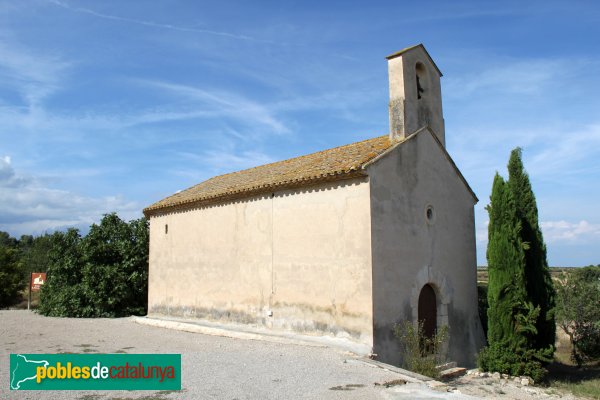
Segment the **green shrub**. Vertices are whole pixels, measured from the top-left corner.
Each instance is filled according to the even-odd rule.
[[[439,378],[439,371],[436,367],[444,362],[443,347],[448,337],[448,326],[443,326],[437,330],[434,336],[430,338],[425,335],[423,329],[423,321],[419,321],[416,327],[409,321],[404,321],[394,326],[394,334],[400,343],[403,363],[403,367],[416,373],[434,378]]]
[[[546,370],[543,366],[552,355],[553,349],[541,350],[530,349],[526,350],[514,349],[510,345],[496,342],[482,349],[478,355],[477,362],[478,367],[482,370],[502,373],[514,376],[528,376],[537,382],[543,380],[547,374]]]

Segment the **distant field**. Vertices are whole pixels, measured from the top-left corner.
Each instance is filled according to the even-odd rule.
[[[487,284],[488,280],[488,271],[487,266],[479,267],[477,269],[477,279],[478,283],[483,284]],[[557,279],[563,272],[567,273],[578,267],[550,267],[551,273],[553,279]]]

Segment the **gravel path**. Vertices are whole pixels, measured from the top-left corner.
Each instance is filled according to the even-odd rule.
[[[237,339],[183,332],[136,324],[129,319],[80,319],[43,317],[31,312],[20,311],[0,311],[0,345],[3,350],[0,359],[0,398],[32,399],[55,398],[86,399],[138,398],[155,399],[348,399],[413,398],[395,395],[391,390],[373,384],[398,379],[398,374],[357,361],[352,354],[321,346],[306,346]],[[120,391],[101,392],[81,391],[9,391],[9,353],[56,353],[60,352],[87,353],[91,352],[106,353],[122,352],[133,353],[182,353],[182,392],[168,393],[164,392]],[[420,384],[415,384],[415,390],[427,393],[429,389]]]
[[[81,319],[44,317],[25,310],[0,311],[0,399],[73,399],[92,400],[117,399],[262,399],[456,399],[495,398],[518,400],[559,399],[575,399],[572,395],[559,394],[540,387],[525,387],[508,380],[465,376],[445,385],[433,381],[426,384],[394,371],[376,367],[351,353],[317,344],[293,344],[207,335],[138,324],[129,318],[113,319]],[[62,352],[88,353],[182,353],[182,392],[131,391],[9,391],[9,353],[58,353]],[[387,388],[374,384],[392,381],[405,378],[410,383]],[[430,387],[438,385],[436,391]]]

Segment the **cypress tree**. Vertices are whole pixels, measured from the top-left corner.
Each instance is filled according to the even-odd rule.
[[[509,178],[508,186],[514,200],[518,219],[521,225],[520,237],[522,242],[526,244],[525,255],[525,279],[528,298],[535,307],[539,307],[540,311],[539,316],[535,324],[537,332],[533,340],[533,347],[537,349],[545,349],[554,346],[556,330],[554,315],[555,295],[547,259],[547,252],[543,237],[538,221],[538,211],[536,201],[528,175],[524,168],[522,161],[522,148],[515,148],[511,153],[508,165]]]
[[[488,287],[488,340],[490,345],[495,344],[508,347],[513,349],[522,345],[522,339],[517,330],[515,314],[514,310],[526,301],[526,292],[524,271],[525,263],[525,256],[520,234],[521,227],[518,219],[514,200],[506,182],[497,172],[493,184],[492,192],[487,210],[489,215],[487,259],[489,280]]]
[[[489,215],[487,259],[488,263],[488,347],[482,349],[478,356],[478,366],[484,370],[505,373],[516,376],[527,375],[537,381],[546,375],[541,363],[549,362],[552,348],[541,350],[535,348],[534,343],[538,332],[535,323],[539,320],[540,309],[530,301],[527,288],[526,265],[526,252],[528,245],[522,240],[522,223],[518,216],[517,204],[508,183],[496,172],[489,204],[487,208]]]
[[[529,180],[522,166],[520,149],[516,149],[511,155],[509,166],[510,178],[507,182],[497,173],[494,180],[490,202],[487,208],[489,215],[487,259],[488,263],[488,346],[480,351],[477,364],[485,371],[495,371],[516,376],[528,375],[539,381],[546,373],[543,364],[550,362],[555,347],[548,345],[551,331],[553,341],[554,329],[539,321],[547,321],[552,317],[553,295],[549,272],[547,282],[544,275],[539,273],[545,267],[547,272],[546,251],[537,220],[537,208]],[[545,317],[541,318],[541,307],[545,307]],[[552,297],[552,302],[548,302],[548,297]],[[545,329],[541,336],[540,329]],[[527,264],[534,261],[538,264]]]

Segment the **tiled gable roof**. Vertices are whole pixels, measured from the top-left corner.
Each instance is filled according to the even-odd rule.
[[[389,139],[389,135],[375,138],[303,156],[214,177],[192,187],[163,199],[144,209],[145,216],[175,209],[185,208],[263,193],[278,189],[307,186],[318,182],[352,178],[365,175],[362,167],[367,163],[383,153],[394,144]]]

